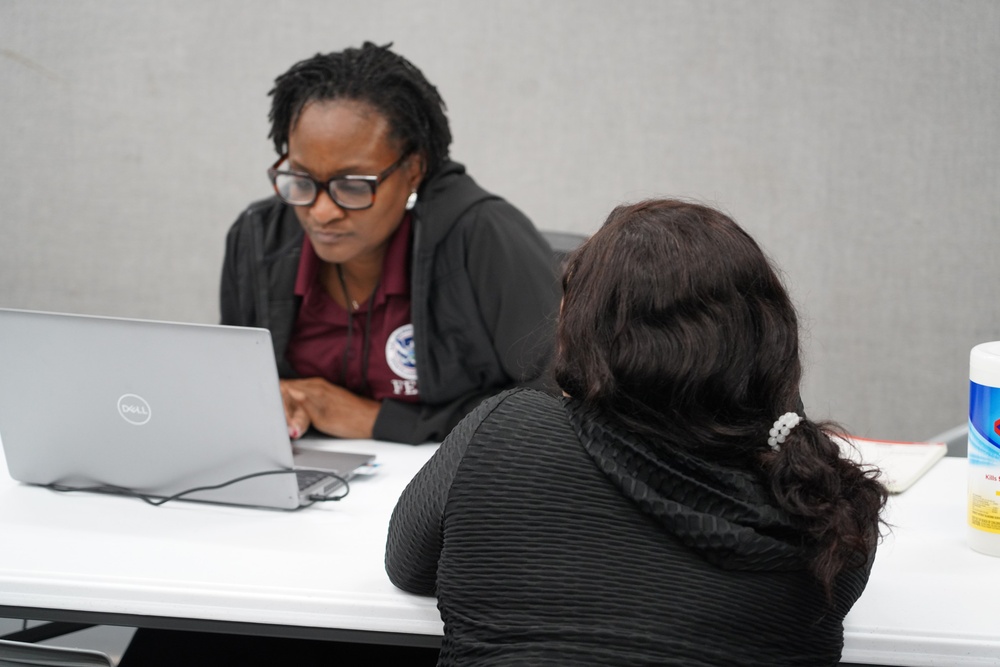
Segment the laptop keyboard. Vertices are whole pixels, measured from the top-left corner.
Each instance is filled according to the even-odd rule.
[[[302,491],[324,479],[331,477],[328,474],[320,471],[296,471],[296,475],[298,482],[298,487],[300,491]]]

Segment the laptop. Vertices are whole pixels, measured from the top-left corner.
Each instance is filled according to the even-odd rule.
[[[181,496],[186,500],[292,510],[329,496],[374,459],[374,455],[293,448],[287,430],[270,333],[266,329],[179,323],[5,309],[0,309],[0,438],[11,477],[21,482],[65,489],[107,491],[109,486],[154,498],[168,498],[191,489],[217,486],[247,475],[266,474]],[[300,489],[298,477],[313,477],[312,483]],[[304,475],[280,472],[305,467]]]

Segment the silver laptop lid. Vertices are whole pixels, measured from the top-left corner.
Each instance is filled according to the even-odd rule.
[[[121,486],[146,494],[165,497],[190,488],[218,484],[246,474],[293,467],[269,332],[263,329],[174,323],[0,309],[0,436],[11,477],[27,483],[84,486],[102,484]],[[298,486],[292,473],[254,478],[219,490],[192,495],[189,499],[283,508],[299,506]]]

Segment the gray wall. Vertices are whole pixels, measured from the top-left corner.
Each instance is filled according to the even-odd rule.
[[[267,136],[268,91],[274,77],[298,59],[363,41],[394,42],[439,88],[449,107],[455,138],[453,153],[482,184],[518,204],[543,228],[592,232],[616,203],[657,195],[692,197],[725,209],[755,235],[782,268],[803,317],[807,367],[805,398],[811,416],[838,418],[855,433],[884,438],[923,439],[966,419],[968,351],[974,343],[1000,338],[994,291],[1000,284],[1000,235],[995,232],[1000,200],[1000,4],[991,0],[835,1],[531,0],[317,1],[235,0],[140,2],[128,0],[0,0],[0,306],[204,322],[217,319],[216,291],[224,232],[245,204],[270,193],[264,171],[274,158]]]

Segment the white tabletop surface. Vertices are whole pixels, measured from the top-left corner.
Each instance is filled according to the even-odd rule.
[[[886,518],[893,528],[879,548],[867,589],[845,620],[844,662],[865,664],[954,667],[1000,665],[1000,558],[975,552],[967,544],[967,460],[963,458],[944,458],[904,493],[891,497]]]
[[[429,635],[439,635],[444,631],[434,599],[403,593],[390,583],[383,568],[386,531],[391,512],[403,488],[437,447],[430,445],[413,446],[369,441],[316,441],[314,447],[376,454],[380,466],[376,476],[353,479],[348,498],[292,512],[231,507],[187,502],[171,502],[157,508],[135,499],[86,493],[63,494],[12,481],[0,457],[0,606],[64,610],[161,617]]]
[[[390,584],[382,567],[387,521],[401,490],[436,448],[365,441],[316,441],[316,447],[375,453],[382,466],[375,477],[354,480],[348,499],[291,513],[181,502],[154,507],[133,499],[82,493],[62,494],[13,482],[0,459],[0,606],[318,628],[441,636],[442,626],[434,599],[402,593]],[[1000,665],[1000,559],[973,551],[966,544],[966,459],[945,458],[906,492],[891,498],[886,516],[893,528],[880,547],[868,587],[845,621],[844,663],[949,667]]]

